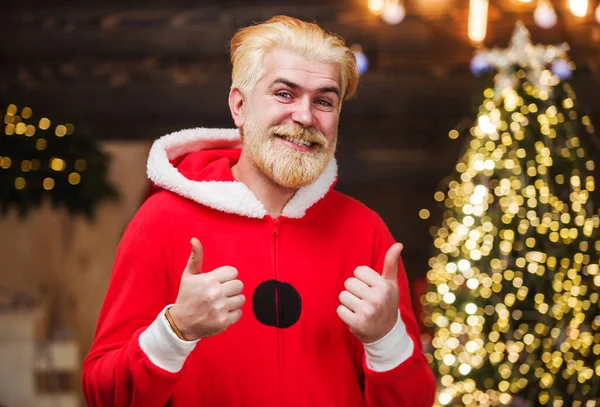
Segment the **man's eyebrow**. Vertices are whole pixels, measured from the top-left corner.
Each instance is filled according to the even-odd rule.
[[[321,93],[332,93],[336,94],[340,99],[340,90],[336,87],[323,87],[325,88],[320,88],[319,91]]]
[[[283,84],[293,89],[302,89],[302,87],[301,86],[286,79],[282,78],[276,78],[271,85],[272,86],[279,83],[282,84]]]
[[[303,88],[299,85],[291,81],[284,78],[276,78],[271,85],[272,86],[279,83],[279,84],[283,84],[287,86],[292,89],[298,89],[302,90]],[[337,95],[339,99],[340,97],[340,91],[337,87],[333,86],[329,87],[325,87],[317,89],[319,93],[333,93]]]

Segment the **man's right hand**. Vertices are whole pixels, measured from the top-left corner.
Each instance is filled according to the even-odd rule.
[[[192,247],[191,254],[186,267],[182,275],[180,287],[175,304],[170,308],[169,312],[174,322],[186,340],[193,340],[209,337],[224,331],[231,325],[239,321],[242,315],[241,307],[245,302],[245,297],[242,293],[243,283],[237,279],[238,271],[234,267],[224,266],[206,273],[201,272],[203,257],[203,248],[198,239],[192,237],[191,242]]]

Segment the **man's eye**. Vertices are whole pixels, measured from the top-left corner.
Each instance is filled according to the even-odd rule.
[[[292,96],[289,92],[285,92],[284,91],[276,93],[277,96],[284,98],[291,98]]]
[[[329,102],[325,100],[319,100],[318,99],[317,104],[327,107],[332,107],[333,105]]]

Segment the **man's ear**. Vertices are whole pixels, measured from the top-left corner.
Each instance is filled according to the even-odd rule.
[[[230,110],[236,127],[239,128],[243,128],[245,120],[245,115],[246,101],[244,96],[240,89],[236,88],[232,88],[230,91],[228,101]]]

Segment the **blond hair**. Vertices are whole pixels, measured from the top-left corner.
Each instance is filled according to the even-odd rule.
[[[232,66],[232,88],[239,88],[245,96],[250,94],[264,73],[263,61],[267,53],[275,48],[281,48],[289,50],[309,59],[337,64],[340,68],[341,80],[341,94],[344,99],[349,99],[355,93],[358,82],[358,72],[354,53],[345,44],[344,40],[340,37],[325,31],[316,24],[306,22],[287,16],[275,16],[265,22],[240,29],[233,37],[230,44],[230,58]]]

